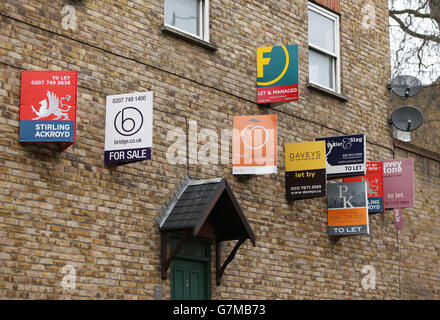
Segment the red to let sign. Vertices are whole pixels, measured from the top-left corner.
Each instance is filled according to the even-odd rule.
[[[21,79],[20,125],[20,131],[19,142],[63,142],[69,145],[75,142],[76,128],[77,83],[77,71],[23,71]]]

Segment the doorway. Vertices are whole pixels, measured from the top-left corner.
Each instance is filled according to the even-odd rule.
[[[185,241],[182,247],[171,263],[171,272],[170,277],[171,300],[210,300],[210,248],[209,239],[199,238],[192,238],[188,237]],[[171,235],[171,250],[176,246],[179,240],[179,235]]]

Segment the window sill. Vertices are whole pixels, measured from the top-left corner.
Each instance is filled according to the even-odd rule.
[[[309,88],[325,94],[331,96],[340,100],[340,101],[347,102],[348,100],[348,99],[345,95],[337,93],[313,83],[308,83],[307,87]]]
[[[212,44],[208,42],[191,35],[168,26],[163,25],[162,27],[161,25],[161,31],[164,33],[171,35],[198,45],[208,49],[212,51],[216,51],[218,48]]]

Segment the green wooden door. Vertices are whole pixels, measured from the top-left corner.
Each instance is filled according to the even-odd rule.
[[[190,238],[192,239],[186,240],[179,254],[172,260],[171,265],[170,283],[171,289],[171,299],[176,300],[206,300],[210,298],[209,255],[209,243],[204,239]],[[172,247],[177,242],[172,240]]]
[[[206,266],[206,262],[198,261],[193,261],[185,259],[175,258],[172,268],[171,289],[172,287],[172,299],[183,300],[203,300],[208,299],[206,287],[207,287]]]

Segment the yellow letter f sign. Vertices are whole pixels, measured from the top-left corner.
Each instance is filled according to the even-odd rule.
[[[271,59],[272,58],[264,58],[264,53],[269,53],[272,51],[273,47],[258,47],[257,50],[257,78],[262,78],[264,75],[264,65],[268,65]]]

